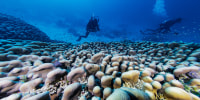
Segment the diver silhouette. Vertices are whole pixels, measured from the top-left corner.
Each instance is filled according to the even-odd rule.
[[[159,23],[159,28],[155,29],[147,29],[144,31],[140,30],[141,33],[144,34],[152,34],[163,33],[163,34],[171,32],[171,29],[170,29],[174,24],[179,23],[182,21],[182,18],[176,18],[178,19],[166,20],[160,24]],[[177,35],[179,33],[175,32],[173,33]]]
[[[92,16],[88,23],[86,28],[86,32],[85,36],[79,36],[79,38],[75,41],[80,41],[82,37],[85,38],[87,38],[90,32],[95,32],[100,31],[98,21],[99,23],[99,18],[97,17]]]

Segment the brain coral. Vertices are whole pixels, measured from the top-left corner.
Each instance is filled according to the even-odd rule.
[[[29,24],[22,20],[18,18],[16,18],[12,16],[0,13],[0,39],[15,39],[32,40],[43,41],[47,42],[51,40],[50,39],[45,33],[41,31],[37,28],[34,26]]]

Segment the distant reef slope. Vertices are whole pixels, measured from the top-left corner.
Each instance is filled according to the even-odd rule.
[[[52,41],[46,34],[34,26],[29,24],[22,20],[18,18],[16,18],[13,16],[8,15],[0,13],[0,39],[16,39],[29,40],[33,40],[49,42]]]

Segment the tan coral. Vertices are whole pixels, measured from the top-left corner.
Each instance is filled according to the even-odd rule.
[[[136,53],[136,51],[134,50],[129,50],[129,55],[135,55]]]
[[[112,75],[114,79],[115,78],[117,77],[117,75],[118,71],[113,71]]]
[[[93,94],[98,97],[101,97],[101,88],[99,86],[95,86],[93,89]]]
[[[45,81],[45,84],[50,84],[61,79],[61,78],[65,79],[63,78],[67,75],[67,71],[64,69],[56,68],[58,69],[56,69],[52,71],[47,74],[47,77]]]
[[[172,66],[176,66],[177,64],[176,60],[171,59],[171,60],[168,61],[167,64]]]
[[[200,79],[191,79],[189,83],[190,86],[196,86],[199,90],[200,88]]]
[[[158,95],[157,91],[162,88],[162,86],[158,81],[155,81],[151,82],[151,84],[153,88],[153,92],[156,98],[158,99]]]
[[[85,69],[86,69],[88,74],[90,75],[94,74],[101,69],[100,68],[97,64],[92,64],[88,63],[85,67]]]
[[[100,67],[100,71],[104,72],[106,69],[106,65],[101,64],[99,67]]]
[[[106,87],[105,89],[104,87],[103,94],[103,99],[107,100],[106,99],[110,94],[112,94],[112,89],[108,87]]]
[[[128,67],[128,71],[133,70],[135,69],[132,67]]]
[[[165,75],[165,81],[169,82],[170,81],[175,79],[173,74],[167,73]]]
[[[104,55],[103,53],[99,53],[94,55],[91,57],[91,59],[94,63],[98,63]]]
[[[154,77],[154,81],[160,81],[158,82],[164,81],[164,76],[162,75],[156,75],[156,77]]]
[[[151,77],[154,76],[154,75],[156,72],[154,69],[148,68],[143,69],[146,70],[150,72],[151,73]]]
[[[132,70],[127,72],[122,73],[121,77],[123,81],[127,82],[136,83],[137,82],[139,78],[140,72],[136,70]]]
[[[174,70],[174,75],[177,77],[179,77],[180,74],[184,74],[191,71],[198,71],[200,68],[196,66],[191,66],[189,67],[185,67],[179,68]]]
[[[17,60],[14,60],[10,61],[6,68],[8,69],[4,72],[7,72],[13,69],[13,68],[22,67],[23,66],[21,61]]]
[[[86,73],[83,67],[78,67],[80,68],[77,68],[69,72],[67,76],[67,80],[70,81],[77,81],[79,77],[80,78],[84,76],[85,73],[86,75]]]
[[[34,90],[32,89],[36,89],[37,86],[43,82],[43,79],[42,78],[39,78],[32,80],[21,85],[20,87],[20,91],[23,92],[30,92]]]
[[[109,60],[110,60],[112,56],[111,55],[107,55],[107,56],[103,58],[103,61],[109,62]]]
[[[101,79],[101,86],[104,88],[108,87],[112,87],[112,79],[113,77],[109,75],[105,75],[107,76],[103,76]]]
[[[169,100],[192,100],[192,98],[189,93],[188,93],[184,90],[180,88],[176,87],[168,87],[164,90],[164,94],[165,98],[167,98]]]
[[[119,62],[112,62],[112,66],[119,66]]]
[[[87,83],[88,91],[92,93],[93,89],[95,86],[95,77],[92,75],[90,75],[88,79],[88,85]]]
[[[110,75],[114,72],[112,71],[114,71],[116,70],[112,67],[111,67],[107,69],[105,73],[105,74]]]
[[[164,89],[168,87],[171,87],[171,84],[169,82],[165,82],[162,86],[162,89]]]
[[[54,59],[50,56],[42,56],[38,59],[44,62],[45,63],[49,63]]]
[[[98,79],[101,79],[104,75],[105,74],[101,71],[97,71],[95,75]]]
[[[11,80],[1,80],[0,85],[0,89],[3,89],[7,87],[11,86],[15,84],[15,82]]]
[[[121,62],[123,57],[121,56],[115,56],[111,58],[111,61],[114,62]]]
[[[128,66],[125,64],[121,64],[120,69],[121,67],[121,71],[122,73],[125,72]]]
[[[113,84],[113,88],[116,88],[114,89],[119,88],[120,88],[122,84],[122,82],[121,78],[117,77],[117,79],[116,77]]]
[[[149,91],[153,91],[153,88],[151,84],[149,83],[144,83],[143,85],[143,89],[144,91],[147,90]]]
[[[29,66],[25,66],[27,67],[17,68],[13,68],[8,74],[8,76],[17,76],[27,74],[28,70],[29,70]]]
[[[139,68],[140,67],[136,66],[135,65],[134,70],[139,70]]]
[[[63,97],[62,95],[62,100],[68,100],[77,99],[81,92],[81,90],[82,88],[80,83],[74,83],[72,84],[67,86],[64,90]]]
[[[7,61],[5,62],[0,62],[0,67],[5,67],[10,63]]]
[[[154,80],[149,76],[146,76],[141,79],[145,82],[150,83]]]
[[[102,63],[101,64],[105,66],[107,65],[107,62],[106,61],[102,61]]]
[[[139,64],[140,69],[144,69],[145,67],[145,65],[143,64]]]
[[[38,66],[44,63],[40,60],[36,60],[35,62],[34,60],[33,66]]]
[[[149,67],[153,69],[157,68],[156,67],[156,63],[154,62],[153,62],[149,64]]]
[[[54,67],[52,63],[45,63],[43,64],[42,64],[32,70],[32,72],[36,72],[47,69],[53,69]]]
[[[172,86],[178,87],[183,89],[185,87],[183,85],[180,81],[176,80],[172,80],[169,82],[171,85]]]
[[[156,97],[155,96],[153,92],[153,88],[151,84],[149,83],[143,83],[143,92],[144,90],[146,94],[147,93],[151,100],[155,100]]]
[[[147,70],[143,70],[141,76],[141,77],[150,76],[151,76],[151,72]]]

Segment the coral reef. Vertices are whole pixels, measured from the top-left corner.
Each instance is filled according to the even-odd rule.
[[[17,18],[13,16],[1,13],[0,14],[0,39],[15,39],[32,40],[36,41],[53,42],[64,42],[62,41],[54,40],[50,39],[48,35],[36,27],[24,21],[19,18]],[[23,48],[13,47],[14,48],[10,48],[10,50],[17,52],[22,52],[23,50]]]
[[[80,45],[74,45],[66,43],[54,43],[37,41],[8,39],[6,40],[0,40],[0,99],[7,100],[25,100],[23,99],[32,100],[42,100],[46,99],[57,100],[112,100],[116,99],[119,100],[131,100],[135,99],[142,100],[171,100],[175,99],[180,100],[198,100],[200,95],[200,81],[199,77],[200,59],[200,45],[192,43],[179,43],[173,42],[169,43],[141,42],[129,42],[125,43],[115,42],[106,43],[100,42],[85,43]]]

